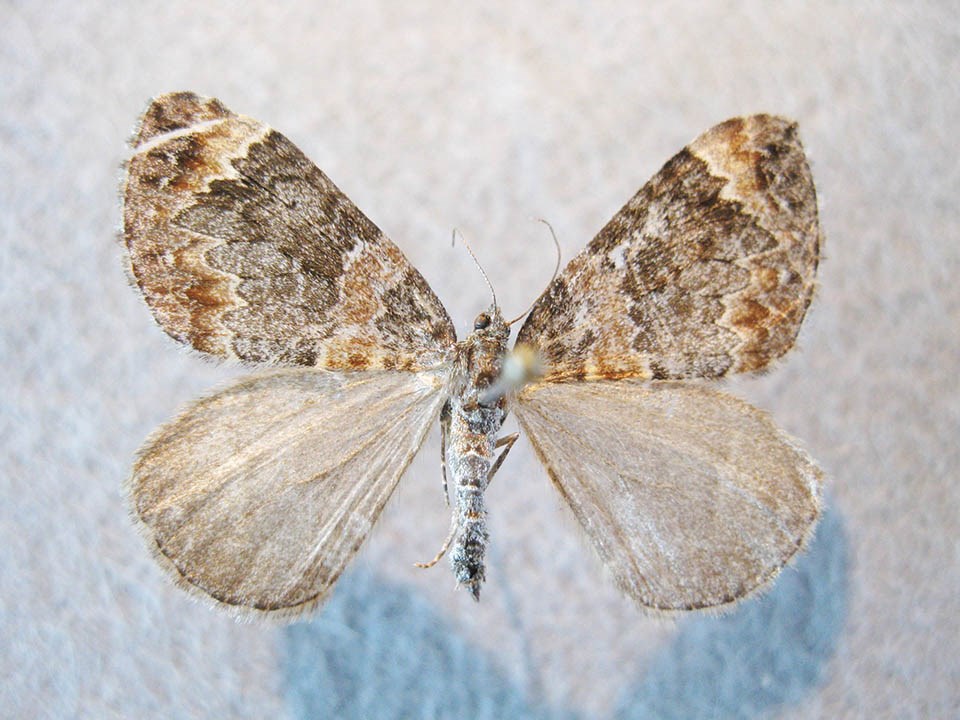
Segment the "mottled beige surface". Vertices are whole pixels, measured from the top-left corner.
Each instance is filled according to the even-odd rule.
[[[157,570],[127,517],[120,487],[139,442],[182,403],[232,374],[177,349],[126,285],[113,235],[119,219],[117,187],[125,140],[150,96],[184,88],[211,95],[287,134],[398,244],[434,288],[463,334],[489,292],[464,251],[449,245],[450,227],[460,227],[485,265],[507,316],[522,311],[548,279],[554,260],[549,236],[530,216],[549,218],[569,259],[665,160],[699,133],[726,117],[765,110],[797,119],[819,191],[826,246],[819,291],[794,351],[767,377],[727,386],[767,410],[817,458],[829,475],[830,542],[843,544],[845,615],[816,685],[766,712],[781,717],[950,717],[960,713],[958,517],[960,304],[960,184],[955,137],[960,127],[960,33],[950,4],[792,6],[619,3],[488,4],[482,9],[447,11],[442,4],[357,3],[332,9],[311,3],[253,6],[167,2],[131,8],[98,2],[77,4],[4,3],[0,9],[0,269],[0,358],[7,373],[0,405],[0,436],[5,464],[0,480],[0,636],[0,707],[15,717],[290,716],[282,673],[287,633],[272,626],[240,625],[187,598]],[[610,717],[664,650],[696,643],[706,625],[645,620],[605,580],[524,441],[517,446],[489,492],[494,553],[486,596],[478,608],[441,568],[422,573],[409,566],[434,554],[447,529],[434,436],[413,466],[362,559],[369,571],[414,593],[473,646],[487,650],[520,688],[580,717]]]

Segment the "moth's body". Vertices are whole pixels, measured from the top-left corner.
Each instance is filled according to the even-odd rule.
[[[457,582],[466,587],[478,600],[481,586],[485,578],[484,554],[488,538],[484,492],[498,464],[495,457],[500,429],[507,413],[505,394],[487,399],[486,391],[500,379],[510,331],[497,308],[493,307],[490,312],[479,315],[474,324],[474,330],[464,341],[457,343],[454,353],[454,368],[450,376],[449,397],[441,413],[442,455],[445,491],[449,480],[453,487],[453,511],[450,560]]]

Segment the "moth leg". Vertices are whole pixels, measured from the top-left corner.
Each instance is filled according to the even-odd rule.
[[[515,443],[519,436],[519,432],[506,436],[498,439],[494,446],[496,448],[506,446],[497,458],[490,469],[487,476],[487,482],[488,486],[493,477],[504,461],[508,453]]]
[[[441,410],[440,417],[441,439],[441,467],[443,491],[445,502],[450,507],[446,466],[446,454],[447,438],[451,421],[451,413],[449,399]],[[458,527],[455,517],[451,529],[440,550],[434,558],[427,562],[420,562],[414,563],[415,567],[426,569],[435,565],[445,554],[455,538]]]
[[[426,569],[435,566],[445,554],[454,540],[459,526],[455,519],[450,531],[440,550],[433,559],[427,562],[418,562],[414,563],[415,567]]]
[[[447,507],[450,508],[450,501],[448,491],[448,487],[446,467],[446,453],[447,437],[451,421],[451,413],[449,399],[444,405],[441,411],[440,417],[441,439],[441,465],[443,492],[444,497]]]

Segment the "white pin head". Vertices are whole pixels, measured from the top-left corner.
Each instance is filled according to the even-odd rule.
[[[534,381],[544,375],[545,366],[539,352],[531,346],[525,344],[521,344],[505,355],[502,364],[500,376],[495,383],[482,393],[479,399],[482,404],[489,404],[504,396],[517,392],[529,383]]]

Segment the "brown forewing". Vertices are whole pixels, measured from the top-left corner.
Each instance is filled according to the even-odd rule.
[[[571,261],[532,310],[518,336],[518,343],[537,347],[547,366],[546,380],[636,377],[655,378],[720,377],[729,373],[761,370],[791,348],[813,294],[820,240],[814,184],[794,124],[779,117],[758,115],[730,120],[709,130],[674,157],[622,208],[578,256]]]
[[[442,361],[456,339],[453,325],[434,293],[398,249],[349,199],[284,136],[256,120],[232,113],[218,101],[188,93],[172,93],[155,99],[143,116],[134,139],[124,187],[124,238],[136,281],[161,328],[176,339],[210,355],[249,362],[322,367],[328,369],[423,369]]]

